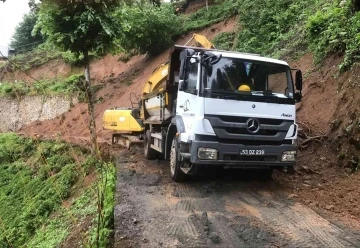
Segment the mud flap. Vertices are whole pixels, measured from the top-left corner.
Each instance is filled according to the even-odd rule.
[[[180,169],[187,175],[196,175],[197,173],[197,166],[195,164],[184,162],[182,162],[182,166],[181,164]]]

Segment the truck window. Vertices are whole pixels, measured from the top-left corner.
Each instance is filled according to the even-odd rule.
[[[187,83],[187,87],[186,91],[191,92],[193,92],[196,88],[197,84],[198,72],[198,63],[192,63],[194,64],[189,64],[189,67],[187,71],[188,77]]]
[[[286,93],[287,85],[287,76],[286,72],[282,72],[280,73],[272,74],[268,75],[267,90],[271,90],[272,92],[276,92],[285,94]]]

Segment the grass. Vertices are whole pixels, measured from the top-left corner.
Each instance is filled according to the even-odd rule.
[[[229,18],[237,14],[237,10],[236,10],[234,1],[219,1],[219,3],[209,6],[208,11],[206,7],[202,8],[195,12],[189,15],[181,15],[180,18],[182,19],[183,25],[181,33],[185,33],[196,30],[203,29],[212,25],[213,24],[220,22]]]
[[[112,216],[114,204],[115,170],[112,163],[103,163],[91,158],[87,149],[56,141],[38,141],[33,139],[20,137],[12,133],[1,133],[0,138],[0,203],[0,247],[58,247],[76,227],[76,224],[83,222],[86,218],[91,220],[90,227],[81,242],[90,246],[94,243],[93,233],[97,231],[97,201],[98,189],[104,188],[104,202],[101,214],[104,217],[100,226],[102,235],[100,238],[101,244],[107,244],[109,235],[111,231]],[[87,188],[83,188],[83,179],[90,173],[95,173],[99,176],[98,180]],[[80,196],[67,200],[75,192],[79,192]],[[63,205],[64,200],[70,201],[68,207]],[[104,184],[103,178],[106,178],[108,183]]]
[[[85,94],[82,90],[82,83],[85,77],[81,74],[75,74],[65,79],[42,80],[31,84],[26,83],[22,81],[18,82],[4,82],[0,84],[0,96],[5,96],[9,97],[18,98],[23,96],[46,95],[55,95],[76,96],[80,102],[86,101]],[[100,85],[93,85],[92,87],[93,93],[99,90],[104,86]]]

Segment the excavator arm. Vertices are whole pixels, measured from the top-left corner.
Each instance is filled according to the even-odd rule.
[[[168,75],[168,62],[167,62],[157,67],[154,71],[143,88],[143,95],[147,94],[159,88],[165,82]],[[204,48],[209,49],[215,48],[214,44],[208,40],[205,36],[198,34],[194,33],[192,37],[185,45],[189,44],[192,40],[196,40],[196,44],[195,46]]]

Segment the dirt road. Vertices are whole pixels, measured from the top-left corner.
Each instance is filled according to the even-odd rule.
[[[332,222],[300,203],[289,199],[289,195],[276,181],[262,182],[249,173],[242,173],[238,171],[221,171],[214,175],[204,175],[185,183],[173,183],[169,178],[168,166],[166,162],[152,161],[144,161],[141,155],[131,152],[123,151],[118,160],[117,204],[115,208],[115,247],[286,247],[360,247],[360,234]]]

